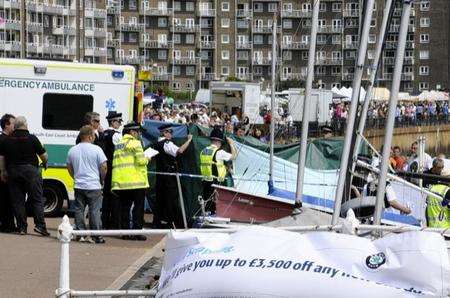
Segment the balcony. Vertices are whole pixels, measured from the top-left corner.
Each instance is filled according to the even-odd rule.
[[[27,43],[27,52],[34,53],[39,53],[43,52],[44,49],[42,44],[36,43]]]
[[[253,33],[254,33],[271,34],[273,29],[271,25],[270,27],[268,26],[255,26],[254,24],[253,29]]]
[[[318,33],[332,34],[333,33],[341,33],[342,29],[342,26],[319,26],[318,29]]]
[[[402,9],[400,8],[395,8],[393,14],[394,17],[401,17],[402,15]],[[410,12],[410,16],[413,17],[416,15],[415,9],[412,7]]]
[[[65,49],[67,51],[70,49],[67,47],[62,46],[64,45],[51,44],[53,45],[46,46],[44,49],[45,52],[50,54],[57,55],[63,55]]]
[[[189,33],[194,33],[197,31],[198,27],[198,25],[173,25],[175,26],[171,26],[170,28],[172,32]]]
[[[201,78],[202,80],[207,81],[213,81],[215,78],[215,73],[202,73]]]
[[[26,9],[31,12],[42,12],[44,11],[44,7],[43,3],[38,3],[34,1],[27,1],[26,4]]]
[[[21,27],[21,24],[19,20],[8,19],[7,18],[3,24],[0,24],[0,30],[2,29],[11,30],[15,30],[20,31]]]
[[[414,57],[405,57],[404,60],[404,65],[414,65],[415,62]]]
[[[153,81],[169,81],[171,77],[171,74],[163,73],[157,73],[153,75],[151,79]]]
[[[251,49],[252,45],[250,42],[236,42],[236,49]]]
[[[344,42],[344,49],[350,50],[351,49],[357,49],[359,46],[359,42]]]
[[[59,27],[53,27],[52,32],[52,34],[57,35],[75,35],[76,31],[74,27],[66,26],[61,26]]]
[[[281,81],[296,80],[306,80],[306,74],[298,73],[284,73],[283,75],[282,73],[280,77]]]
[[[118,14],[120,12],[120,8],[118,6],[112,5],[111,6],[107,6],[107,10],[106,8],[107,14]]]
[[[93,56],[102,57],[106,56],[107,52],[106,48],[94,47],[86,47],[84,50],[84,54],[87,56]]]
[[[249,60],[249,56],[247,55],[237,55],[237,58],[235,58],[239,61],[247,61]],[[245,53],[247,53],[246,51]]]
[[[405,73],[401,75],[401,80],[404,81],[414,81],[414,74],[412,73]]]
[[[305,50],[309,49],[309,43],[301,42],[293,42],[287,43],[283,42],[281,45],[282,49],[291,50]]]
[[[214,9],[199,9],[198,11],[198,15],[201,17],[216,17],[216,10]]]
[[[128,56],[122,57],[118,56],[116,57],[115,58],[115,63],[118,64],[137,65],[143,64],[144,62],[144,58],[142,57]]]
[[[272,59],[270,58],[263,57],[259,57],[257,58],[253,58],[253,60],[252,60],[254,65],[271,65],[272,63]]]
[[[395,58],[393,57],[384,57],[383,60],[384,64],[387,65],[394,65],[395,63]]]
[[[18,0],[0,0],[0,7],[7,8],[20,9],[20,1]]]
[[[21,49],[21,43],[18,41],[10,41],[0,40],[0,50],[9,51],[20,51]]]
[[[116,25],[116,30],[119,30],[129,32],[138,32],[144,29],[144,25],[143,24],[131,23],[122,23]]]
[[[141,13],[145,15],[156,16],[170,16],[172,13],[172,9],[167,8],[147,7],[141,7]]]
[[[252,12],[251,10],[237,9],[236,12],[236,17],[241,18],[250,18],[252,16]]]
[[[343,59],[341,58],[335,58],[330,57],[326,58],[316,58],[315,60],[315,64],[318,65],[341,65],[343,61]]]
[[[198,59],[197,59],[194,57],[176,57],[171,59],[171,63],[175,65],[193,65],[197,64]]]
[[[203,49],[215,49],[216,47],[216,42],[214,41],[200,41],[199,43],[198,41],[198,46]]]
[[[119,47],[120,43],[119,39],[108,39],[107,42],[107,46],[110,47]]]
[[[85,17],[94,18],[106,18],[107,14],[107,10],[105,9],[89,8],[85,8],[84,14],[85,12]]]
[[[43,23],[37,22],[27,22],[27,31],[33,33],[35,33],[42,32],[43,28]]]
[[[236,77],[241,80],[247,81],[251,81],[252,79],[252,75],[250,74],[242,74],[236,73]]]
[[[141,41],[140,44],[141,47],[156,49],[167,49],[171,47],[172,46],[172,42],[170,41],[163,42],[156,40],[148,40],[144,41]]]
[[[282,10],[281,15],[285,18],[311,18],[312,16],[312,11],[300,10]]]
[[[344,9],[343,12],[343,16],[346,17],[359,17],[359,12],[360,14],[359,10],[353,9]]]

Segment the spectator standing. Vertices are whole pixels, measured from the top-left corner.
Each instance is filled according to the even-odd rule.
[[[111,190],[118,195],[120,202],[121,216],[120,223],[122,229],[142,229],[144,222],[144,210],[145,190],[149,187],[147,169],[147,165],[150,160],[145,157],[140,138],[140,133],[142,129],[140,125],[134,122],[130,122],[123,127],[123,137],[115,147],[113,163]],[[124,239],[145,241],[147,238],[141,234],[134,236],[123,236]],[[133,204],[134,206],[132,212],[132,227],[130,227],[130,211]]]
[[[413,169],[416,165],[418,170],[418,165],[419,159],[417,149],[418,151],[418,142],[413,142],[411,145],[411,150],[410,155],[408,161],[408,166],[411,171],[411,165]],[[433,160],[430,155],[425,152],[424,155],[424,171],[426,171],[432,168]]]
[[[402,156],[400,147],[399,146],[395,146],[393,149],[393,158],[395,162],[395,170],[398,171],[403,171],[405,166],[406,160],[404,156]]]
[[[166,227],[173,227],[182,228],[184,225],[180,209],[178,189],[176,177],[171,175],[157,175],[156,182],[156,199],[154,211],[153,225],[155,228]],[[156,156],[156,171],[163,173],[175,173],[179,171],[176,158],[185,152],[192,140],[192,135],[187,135],[187,140],[183,145],[179,147],[172,142],[173,133],[171,124],[166,124],[159,127],[162,137],[155,145],[154,149],[160,153]]]
[[[7,182],[7,173],[2,172],[0,178],[1,176],[0,183],[0,232],[10,233],[16,231],[16,228],[14,220],[14,212],[12,207],[10,195]],[[0,147],[4,140],[13,133],[14,129],[14,123],[15,117],[10,114],[6,114],[1,117],[0,124],[2,131],[0,138]]]
[[[95,112],[89,112],[87,113],[86,113],[84,118],[83,125],[90,125],[94,129],[95,137],[94,143],[92,144],[100,146],[103,150],[104,146],[103,133],[103,129],[100,124],[100,117],[99,113]],[[76,144],[77,144],[81,142],[80,136],[78,136],[76,140]]]
[[[102,187],[107,170],[107,159],[104,153],[100,147],[92,144],[95,139],[95,133],[93,127],[86,125],[81,128],[79,133],[80,143],[70,149],[68,153],[67,162],[67,167],[69,172],[75,183],[74,187],[75,199],[74,205],[75,213],[75,221],[76,229],[81,230],[85,230],[85,223],[84,212],[87,205],[89,208],[89,225],[92,230],[101,230],[101,217],[100,212],[102,204]],[[91,237],[94,242],[100,244],[106,241],[100,236]],[[80,236],[79,241],[86,240]]]
[[[38,155],[46,169],[48,155],[37,137],[28,132],[26,117],[20,116],[15,119],[14,126],[14,130],[10,136],[5,139],[1,144],[0,151],[0,155],[4,157],[0,159],[0,168],[3,173],[8,173],[8,184],[13,208],[16,219],[19,232],[22,235],[27,234],[27,215],[25,205],[25,199],[27,194],[27,201],[31,204],[33,212],[35,226],[34,231],[44,236],[49,236],[46,226],[44,214],[43,182],[39,164]]]
[[[119,129],[122,124],[122,113],[118,113],[115,111],[110,111],[106,118],[110,127],[104,132],[104,152],[107,159],[107,172],[103,189],[102,216],[102,225],[103,229],[120,229],[120,202],[117,196],[113,195],[111,190],[112,165],[115,146],[120,142],[122,135]]]

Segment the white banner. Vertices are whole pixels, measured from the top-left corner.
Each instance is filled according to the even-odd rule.
[[[450,279],[447,249],[443,238],[436,233],[414,232],[390,235],[374,241],[362,237],[326,232],[313,232],[306,234],[300,234],[267,227],[251,227],[232,234],[195,234],[187,232],[175,232],[169,236],[166,243],[165,258],[157,297],[401,297],[446,297]]]

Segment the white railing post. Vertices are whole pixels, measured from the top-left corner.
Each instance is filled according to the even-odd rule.
[[[63,218],[61,223],[58,228],[58,238],[61,243],[60,268],[59,281],[59,286],[56,292],[56,297],[69,298],[70,296],[70,266],[69,247],[72,236],[73,229],[70,223],[69,219],[66,214]]]

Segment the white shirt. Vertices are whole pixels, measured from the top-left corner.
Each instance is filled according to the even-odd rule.
[[[171,157],[176,157],[179,149],[179,147],[172,142],[173,141],[167,140],[166,141],[164,144],[163,148],[166,154],[173,156]]]
[[[112,141],[114,145],[117,145],[120,141],[122,137],[121,132],[118,130],[112,127],[107,128],[110,130],[114,130],[115,132],[112,137]]]

